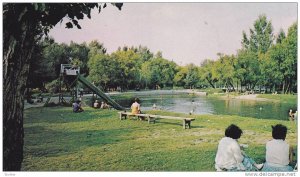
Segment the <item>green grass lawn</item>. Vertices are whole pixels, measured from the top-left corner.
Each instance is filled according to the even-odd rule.
[[[279,101],[283,103],[297,103],[297,95],[287,94],[279,94],[275,95],[269,94],[259,94],[258,97],[261,98],[265,98],[274,100]]]
[[[115,110],[96,110],[92,108],[85,108],[86,111],[82,113],[72,113],[71,108],[65,107],[51,107],[47,108],[33,108],[25,110],[24,127],[25,131],[24,160],[22,166],[22,171],[214,171],[214,160],[218,142],[224,135],[224,130],[229,124],[234,123],[242,128],[244,132],[239,142],[250,146],[245,151],[259,163],[264,162],[265,144],[271,137],[271,126],[280,123],[285,125],[289,128],[287,139],[290,145],[296,147],[297,139],[296,125],[292,122],[275,120],[261,120],[248,117],[213,115],[192,115],[196,120],[192,122],[192,128],[184,130],[180,121],[172,120],[160,120],[155,124],[148,124],[147,121],[129,120],[119,120],[118,112]],[[154,114],[182,116],[188,116],[183,114],[166,112],[150,111]]]

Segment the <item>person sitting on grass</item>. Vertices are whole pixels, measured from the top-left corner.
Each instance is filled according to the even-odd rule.
[[[93,105],[94,108],[100,108],[100,105],[98,100],[95,100],[95,103]]]
[[[288,164],[293,161],[292,160],[293,154],[293,149],[289,147],[289,145],[285,140],[287,132],[287,127],[283,125],[279,124],[272,126],[272,135],[273,139],[267,142],[266,147],[266,162],[262,170],[263,171],[293,171],[293,168]]]
[[[237,140],[241,137],[242,133],[242,130],[237,126],[233,124],[231,124],[225,131],[225,137],[222,138],[219,143],[217,153],[215,159],[215,167],[217,171],[256,171],[260,170],[263,166],[263,164],[257,164],[241,150],[241,146],[239,144]]]
[[[294,116],[294,121],[297,125],[297,122],[298,120],[297,121],[298,117],[297,118],[298,114],[297,111],[295,111]]]
[[[81,106],[81,102],[82,101],[78,100],[74,103],[73,104],[73,112],[78,113],[79,112],[83,112],[84,111],[82,107]]]
[[[110,105],[109,105],[105,102],[102,101],[101,104],[100,108],[103,109],[110,109],[111,108]]]

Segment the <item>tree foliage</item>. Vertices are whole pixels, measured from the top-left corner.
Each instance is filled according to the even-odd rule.
[[[273,29],[271,21],[268,21],[266,15],[260,15],[258,19],[254,22],[254,28],[252,29],[250,29],[250,35],[249,40],[245,32],[243,32],[242,46],[246,49],[250,50],[254,52],[266,53],[273,43],[274,37],[273,33]]]
[[[213,78],[213,70],[215,62],[212,60],[207,59],[202,62],[201,67],[199,73],[200,71],[200,79],[204,80],[202,81],[207,81],[212,88],[215,88],[215,85],[218,80],[218,78]]]
[[[216,61],[213,70],[215,74],[214,78],[215,76],[223,86],[224,85],[227,89],[232,88],[234,89],[233,82],[234,84],[235,70],[234,65],[236,61],[234,60],[236,60],[234,56],[222,55],[221,54],[219,60]]]
[[[4,94],[3,121],[3,171],[17,171],[21,169],[21,165],[23,158],[23,138],[24,134],[23,125],[23,108],[24,94],[29,71],[29,67],[35,57],[33,57],[36,45],[43,35],[47,35],[50,29],[65,17],[67,21],[66,26],[68,28],[75,26],[80,29],[81,27],[78,21],[84,18],[84,16],[91,17],[91,9],[98,8],[99,12],[100,12],[102,8],[106,7],[106,3],[99,4],[97,3],[4,3],[3,6],[3,90]],[[114,3],[113,5],[120,9],[121,9],[123,3]]]
[[[253,89],[258,80],[259,75],[260,77],[259,63],[257,53],[253,52],[249,50],[240,50],[237,55],[237,60],[235,66],[235,77],[240,81],[241,85],[241,87],[246,86],[246,89],[249,90]]]
[[[114,80],[112,79],[116,78],[117,73],[116,71],[118,67],[116,61],[108,55],[104,54],[96,54],[89,59],[88,66],[90,70],[90,73],[88,77],[90,81],[94,83],[96,86],[100,86],[101,87],[105,90],[110,86],[114,84]]]
[[[173,86],[174,83],[173,82],[176,71],[176,64],[173,62],[160,57],[162,55],[156,55],[159,57],[148,61],[143,64],[143,73],[144,71],[143,77],[149,79],[147,82],[148,82],[148,86],[151,88],[155,88],[156,86],[157,85],[161,87],[168,87]]]
[[[186,66],[177,66],[176,70],[178,71],[174,77],[174,82],[176,86],[183,87],[186,85],[185,79],[187,75],[188,71],[188,67]]]
[[[194,88],[195,88],[196,85],[199,81],[199,71],[198,66],[197,68],[194,64],[190,64],[188,65],[187,66],[187,72],[184,80],[185,82],[185,86],[191,89]]]
[[[296,83],[292,81],[296,79],[296,55],[295,40],[297,36],[293,35],[297,29],[294,26],[290,28],[288,35],[281,29],[276,37],[276,43],[271,43],[273,38],[271,22],[267,21],[266,16],[262,15],[255,22],[253,27],[250,31],[250,35],[249,39],[244,31],[242,34],[242,48],[234,55],[226,55],[219,53],[219,58],[214,61],[207,58],[199,67],[192,64],[183,66],[179,66],[164,58],[160,50],[155,55],[145,46],[132,47],[127,46],[119,47],[118,50],[110,54],[106,54],[106,49],[103,43],[95,40],[86,45],[85,43],[81,44],[71,43],[69,46],[64,44],[48,44],[43,51],[43,58],[50,58],[46,61],[56,61],[56,63],[65,62],[57,58],[69,58],[69,63],[76,63],[87,70],[86,74],[91,81],[105,89],[120,87],[124,90],[139,88],[157,88],[157,84],[161,87],[169,87],[176,86],[188,88],[201,87],[225,87],[229,89],[251,90],[257,88],[268,88],[273,91],[281,89],[285,92],[295,91]],[[54,80],[57,74],[52,77]],[[59,51],[67,51],[64,53]],[[51,68],[58,68],[58,66]]]

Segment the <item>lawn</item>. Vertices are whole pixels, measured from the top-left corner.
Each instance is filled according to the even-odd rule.
[[[86,112],[80,113],[72,113],[71,108],[67,107],[50,107],[46,108],[33,108],[25,110],[24,127],[25,132],[24,159],[22,166],[22,171],[214,171],[214,160],[218,142],[224,135],[224,130],[229,124],[234,123],[242,128],[244,132],[239,142],[250,145],[245,151],[259,163],[264,162],[265,144],[271,137],[271,126],[280,123],[286,125],[289,129],[287,137],[288,143],[296,148],[297,142],[297,137],[296,126],[294,122],[274,120],[264,120],[247,117],[214,115],[192,115],[196,120],[192,122],[192,128],[184,130],[180,121],[172,120],[160,120],[155,124],[148,124],[147,121],[129,120],[119,120],[118,111],[114,110],[96,110],[92,108],[85,107]],[[184,116],[188,116],[183,114],[157,111],[150,111],[154,114]]]
[[[257,96],[260,98],[265,98],[270,99],[276,101],[280,101],[282,103],[297,103],[297,95],[287,94],[275,94],[277,95],[269,94],[261,94]]]

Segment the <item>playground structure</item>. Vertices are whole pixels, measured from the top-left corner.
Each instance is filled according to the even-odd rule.
[[[71,91],[72,99],[69,101],[71,102],[75,101],[77,99],[79,91],[78,92],[77,75],[80,74],[80,67],[74,66],[70,64],[61,64],[61,66],[58,85],[59,90],[59,103],[64,103],[68,102],[64,99],[64,97],[62,89],[63,84],[66,84],[66,87]],[[67,82],[67,80],[71,80],[73,82],[69,83]]]
[[[91,83],[86,79],[82,76],[80,74],[80,67],[73,66],[70,64],[61,64],[60,74],[59,81],[59,103],[66,103],[66,101],[64,98],[62,90],[62,85],[65,83],[69,90],[73,91],[72,96],[74,97],[71,99],[71,103],[72,102],[78,99],[79,92],[78,85],[78,81],[80,82],[97,95],[113,107],[118,110],[125,110],[125,109],[112,99],[108,96],[102,91],[93,84]],[[71,80],[71,83],[67,84],[66,80]]]

